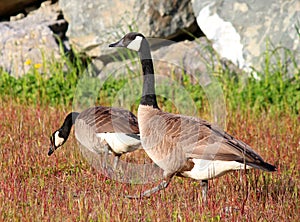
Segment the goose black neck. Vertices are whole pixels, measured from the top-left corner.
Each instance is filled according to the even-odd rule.
[[[154,108],[158,108],[155,91],[155,84],[154,71],[152,59],[149,45],[146,39],[143,39],[139,53],[140,58],[142,66],[143,74],[143,90],[141,99],[140,104],[143,105],[153,106]]]
[[[60,136],[64,138],[67,138],[69,136],[72,126],[75,122],[75,121],[79,114],[78,112],[72,112],[70,113],[66,116],[66,117],[64,122],[59,131],[60,132]]]

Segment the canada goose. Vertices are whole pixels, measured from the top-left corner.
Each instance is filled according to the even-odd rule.
[[[164,172],[163,176],[164,180],[157,186],[144,192],[139,195],[128,197],[135,198],[149,196],[158,191],[167,187],[174,175],[193,178],[202,181],[202,196],[205,203],[208,184],[208,180],[222,175],[229,171],[243,169],[255,168],[267,171],[275,171],[276,167],[264,161],[251,147],[219,129],[208,122],[204,120],[197,118],[164,112],[159,109],[156,98],[155,87],[154,71],[149,44],[145,37],[139,33],[132,32],[125,35],[122,39],[115,43],[109,45],[109,47],[123,47],[137,51],[141,61],[143,74],[143,88],[142,95],[138,109],[138,120],[142,145],[148,155]]]
[[[109,151],[115,155],[114,166],[112,167],[116,168],[119,158],[123,153],[132,152],[140,147],[140,141],[138,123],[136,116],[129,111],[119,108],[115,108],[98,106],[96,107],[89,108],[80,113],[72,112],[67,115],[63,124],[59,129],[54,132],[50,138],[50,142],[51,142],[48,154],[50,156],[55,150],[66,142],[70,133],[72,125],[75,124],[75,137],[84,147],[94,152],[108,154]]]

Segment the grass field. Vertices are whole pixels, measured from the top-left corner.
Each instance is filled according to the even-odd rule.
[[[63,119],[69,110],[65,108],[42,106],[21,105],[12,100],[2,100],[0,108],[0,123],[1,127],[0,136],[0,172],[0,221],[172,221],[300,221],[300,168],[299,163],[300,135],[299,118],[286,114],[271,114],[263,113],[254,115],[250,112],[240,112],[236,111],[229,113],[228,131],[240,139],[250,144],[269,162],[278,166],[278,172],[272,173],[267,173],[251,169],[247,174],[240,172],[234,172],[209,182],[208,205],[204,206],[201,200],[201,188],[198,181],[181,178],[175,178],[167,189],[148,198],[139,200],[132,200],[125,198],[123,194],[135,194],[156,184],[135,185],[125,184],[109,179],[92,168],[81,155],[73,135],[66,144],[51,157],[46,156],[49,146],[49,137],[53,130],[59,127]]]
[[[237,73],[222,66],[215,66],[211,71],[222,87],[226,104],[226,131],[250,145],[268,162],[277,166],[278,172],[268,173],[256,170],[250,170],[246,173],[242,172],[233,172],[209,182],[208,203],[204,205],[201,199],[201,188],[199,182],[184,178],[174,178],[168,188],[148,198],[137,200],[130,200],[123,196],[127,194],[137,194],[155,185],[159,182],[140,185],[124,183],[111,179],[93,168],[82,155],[72,132],[67,143],[50,157],[47,156],[49,145],[49,138],[53,131],[60,127],[65,117],[72,109],[75,93],[82,95],[92,95],[100,105],[111,105],[118,91],[128,83],[126,78],[118,80],[111,78],[106,81],[100,93],[96,90],[99,85],[99,78],[86,78],[82,91],[77,92],[79,81],[83,79],[82,73],[85,67],[80,58],[70,59],[66,56],[58,61],[43,63],[43,67],[38,69],[33,66],[29,73],[17,79],[0,69],[0,221],[296,221],[300,221],[300,68],[291,52],[287,51],[287,57],[281,58],[275,51],[265,53],[264,69],[245,79],[241,73]],[[187,75],[182,75],[181,83],[195,104],[200,116],[210,121],[210,105],[200,85],[193,85]],[[125,160],[137,162],[150,161],[142,150],[124,156]],[[158,97],[159,105],[164,111],[178,112],[169,99]],[[292,61],[294,72],[290,73],[285,65]],[[131,108],[136,113],[138,98]],[[42,70],[47,67],[51,71],[47,74]],[[187,99],[182,95],[182,100]]]

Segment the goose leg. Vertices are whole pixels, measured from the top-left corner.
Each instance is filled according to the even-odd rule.
[[[104,153],[102,166],[105,171],[107,167],[107,161],[109,150],[109,145],[107,144],[105,144],[104,149]]]
[[[116,170],[120,156],[121,155],[115,155],[114,159],[113,168],[115,170]]]
[[[205,205],[207,204],[207,198],[208,184],[208,180],[203,180],[201,181],[202,193],[202,199]]]
[[[126,195],[127,198],[132,199],[136,199],[144,197],[149,197],[154,193],[164,189],[168,186],[171,180],[172,176],[170,177],[169,177],[164,180],[158,185],[148,190],[147,190],[139,195]]]

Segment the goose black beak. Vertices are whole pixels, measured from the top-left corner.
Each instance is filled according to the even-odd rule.
[[[110,44],[109,47],[125,47],[124,42],[123,44],[123,39],[121,39],[121,40],[115,43]]]
[[[51,144],[48,152],[48,156],[50,156],[54,153],[55,149]]]

